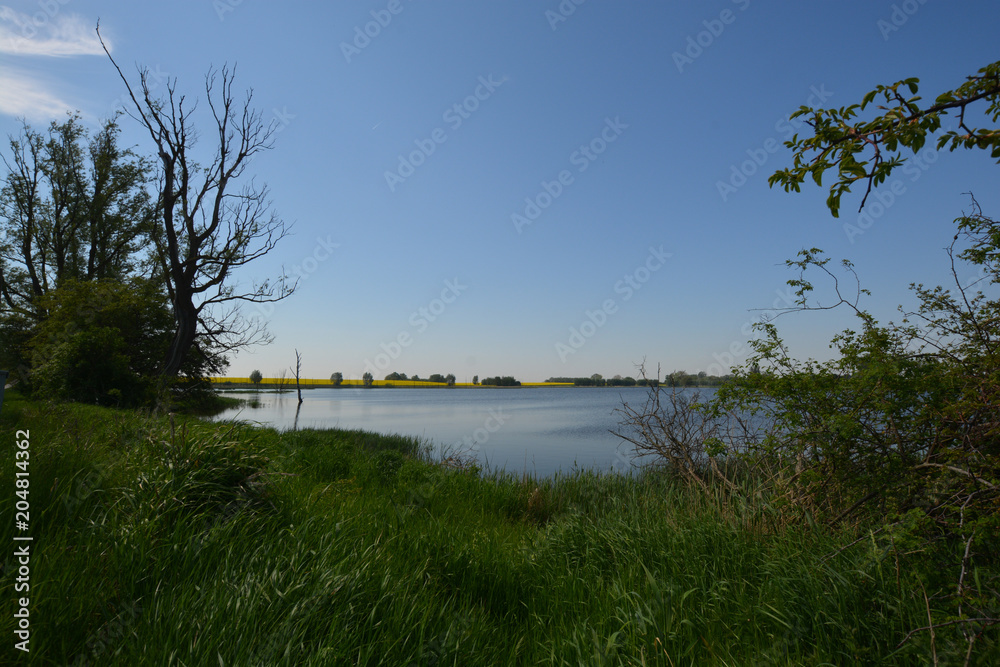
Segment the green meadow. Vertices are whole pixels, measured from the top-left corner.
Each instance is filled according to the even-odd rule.
[[[959,635],[909,633],[927,623],[928,609],[910,559],[900,558],[891,542],[863,528],[822,529],[788,518],[748,485],[740,500],[719,489],[695,490],[666,474],[650,471],[624,476],[581,471],[544,480],[480,470],[459,456],[435,463],[418,440],[354,431],[287,432],[80,405],[33,402],[8,391],[0,417],[5,488],[0,496],[6,557],[0,603],[7,644],[13,643],[18,597],[29,598],[30,652],[21,659],[37,665],[765,665],[930,664],[932,653],[943,665],[966,657]],[[14,471],[17,431],[28,431],[30,529],[15,531]],[[14,535],[32,535],[28,593],[15,593]]]

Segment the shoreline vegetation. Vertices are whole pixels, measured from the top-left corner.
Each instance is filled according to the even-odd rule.
[[[9,389],[0,419],[0,436],[9,443],[18,431],[30,432],[32,565],[30,585],[31,657],[36,664],[465,665],[698,665],[909,664],[965,646],[940,629],[937,636],[906,634],[926,623],[925,599],[916,586],[915,558],[900,558],[889,539],[851,525],[819,528],[775,509],[776,497],[754,496],[752,477],[740,479],[739,503],[723,484],[694,488],[678,477],[653,468],[623,475],[582,470],[543,479],[485,471],[459,452],[439,462],[418,439],[356,431],[326,430],[277,431],[238,423],[209,423],[184,415],[152,416],[142,411],[30,400]],[[9,594],[0,599],[0,612],[9,628],[16,600]],[[14,495],[2,494],[0,514],[13,517]],[[4,448],[0,455],[8,469],[14,466],[14,449]],[[2,536],[11,543],[14,521],[5,521]]]

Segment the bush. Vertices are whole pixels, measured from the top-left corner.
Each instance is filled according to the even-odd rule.
[[[151,400],[159,365],[172,336],[173,319],[164,297],[150,281],[136,280],[127,283],[108,281],[70,282],[42,297],[41,302],[49,316],[34,329],[30,344],[33,372],[32,385],[35,392],[45,397],[111,405],[139,405]]]

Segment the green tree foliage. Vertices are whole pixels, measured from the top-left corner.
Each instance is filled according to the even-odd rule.
[[[25,124],[19,136],[10,138],[9,151],[1,156],[7,172],[0,187],[0,364],[16,369],[25,386],[53,392],[57,396],[102,402],[134,402],[135,397],[155,366],[148,358],[150,350],[165,351],[152,334],[135,330],[157,319],[150,317],[129,322],[126,318],[161,301],[152,286],[136,278],[153,270],[147,250],[150,226],[156,214],[155,200],[147,192],[151,169],[148,162],[118,144],[119,129],[115,120],[107,121],[88,137],[78,116],[70,116],[65,122],[53,122],[45,135]],[[118,311],[108,310],[108,299],[117,299],[119,292],[125,300]],[[109,400],[111,391],[119,391],[125,398]],[[130,295],[123,285],[143,286]],[[67,320],[66,313],[76,313],[76,320]],[[92,379],[83,378],[97,368]]]
[[[259,390],[263,377],[259,370],[255,370],[250,373],[249,378],[250,382],[254,384],[258,390]]]
[[[865,294],[849,261],[835,269],[819,249],[804,250],[786,264],[798,274],[789,282],[798,296],[793,312],[844,307],[853,313],[857,324],[832,338],[836,358],[826,362],[792,359],[773,321],[758,326],[762,336],[751,342],[752,355],[709,404],[693,406],[713,424],[712,436],[699,445],[712,466],[721,459],[738,459],[762,472],[775,506],[792,515],[835,524],[848,521],[871,529],[872,549],[894,558],[919,557],[918,579],[899,583],[927,595],[929,624],[902,638],[903,642],[929,636],[932,649],[960,660],[1000,653],[1000,605],[996,592],[1000,586],[1000,298],[1000,222],[984,214],[974,198],[970,210],[956,219],[957,231],[946,251],[954,283],[950,288],[911,285],[915,306],[904,308],[901,322],[880,323],[860,305]],[[860,103],[839,109],[801,109],[798,115],[809,115],[812,134],[786,142],[794,151],[794,165],[771,176],[771,182],[797,191],[807,175],[819,185],[826,170],[837,171],[827,204],[833,216],[838,215],[841,196],[860,180],[867,194],[905,161],[901,150],[917,151],[936,133],[938,147],[985,149],[1000,158],[1000,134],[995,127],[975,128],[970,117],[975,104],[985,105],[986,119],[995,124],[1000,116],[1000,63],[993,63],[924,108],[915,78],[871,90]],[[821,307],[812,298],[816,276],[826,283],[835,300]],[[853,120],[876,99],[883,100],[879,115],[866,121]],[[955,129],[942,130],[944,116],[957,113]],[[859,283],[852,293],[844,293],[845,278]],[[717,465],[713,475],[726,479]]]
[[[0,303],[5,314],[16,314],[38,321],[46,315],[38,299],[70,280],[123,280],[136,273],[151,222],[156,214],[155,202],[145,189],[150,179],[150,164],[118,145],[119,128],[115,120],[108,121],[88,139],[78,116],[72,116],[62,123],[53,122],[45,136],[25,124],[20,136],[9,138],[9,156],[2,156],[7,173],[0,190]]]
[[[770,185],[781,184],[786,191],[797,191],[808,176],[820,186],[825,171],[836,169],[836,180],[831,186],[827,204],[834,217],[838,217],[841,197],[859,180],[867,187],[861,208],[872,188],[884,182],[892,172],[906,161],[900,154],[903,148],[915,153],[923,147],[928,139],[941,130],[946,117],[953,114],[955,126],[939,134],[937,148],[976,148],[989,151],[1000,162],[1000,131],[995,127],[974,127],[971,111],[983,105],[986,120],[994,124],[1000,119],[1000,61],[985,66],[960,86],[938,95],[933,104],[925,106],[919,92],[919,79],[911,78],[878,87],[866,94],[860,103],[837,109],[814,109],[803,105],[792,117],[809,117],[810,136],[795,136],[785,144],[794,150],[793,166],[775,173],[769,179]],[[883,102],[877,107],[880,113],[867,120],[857,119],[877,100]]]
[[[342,385],[343,379],[343,374],[340,372],[335,372],[331,375],[330,379],[333,384],[338,387]]]
[[[498,376],[490,378],[482,378],[481,385],[486,386],[520,386],[521,383],[511,376]]]
[[[369,387],[373,386],[374,379],[373,375],[369,372],[365,372],[362,377],[363,382],[364,386]]]
[[[31,377],[32,388],[47,397],[113,405],[139,405],[150,401],[163,355],[170,342],[173,320],[166,299],[153,281],[133,278],[126,283],[111,281],[70,281],[40,298],[41,304],[50,315],[36,327],[29,342],[34,372]]]

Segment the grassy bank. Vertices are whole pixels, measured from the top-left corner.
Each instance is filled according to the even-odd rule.
[[[713,665],[913,664],[930,658],[929,638],[919,634],[897,650],[907,631],[927,622],[923,599],[874,539],[843,549],[859,535],[780,525],[765,503],[721,506],[709,495],[691,493],[662,476],[625,477],[579,473],[536,482],[431,464],[413,439],[340,431],[277,432],[74,405],[42,405],[8,393],[0,420],[5,487],[0,494],[5,561],[1,601],[5,659],[22,657],[10,647],[18,596],[30,599],[30,661],[35,664],[170,665]],[[14,530],[15,431],[30,431],[30,529]],[[13,535],[31,534],[30,593],[14,593]],[[935,649],[943,661],[961,648],[938,636]]]

